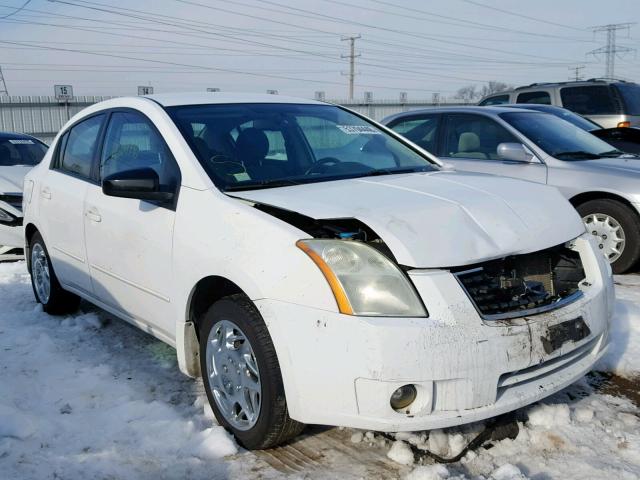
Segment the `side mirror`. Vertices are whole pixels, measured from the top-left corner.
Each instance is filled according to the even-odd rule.
[[[523,144],[517,143],[500,143],[497,148],[497,153],[500,158],[505,160],[512,161],[531,163],[535,160],[535,156],[528,151]]]
[[[168,192],[160,190],[158,174],[152,168],[141,168],[143,169],[129,170],[115,173],[103,179],[102,186],[103,193],[108,196],[137,199],[141,200],[160,201],[166,202],[172,200],[174,196],[174,192]]]

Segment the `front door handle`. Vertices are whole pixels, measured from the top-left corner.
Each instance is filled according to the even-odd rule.
[[[102,217],[101,216],[97,210],[98,209],[92,208],[88,210],[87,210],[85,214],[87,218],[94,222],[101,222]]]
[[[41,196],[46,199],[51,199],[52,196],[49,187],[46,187],[46,186],[41,189]]]

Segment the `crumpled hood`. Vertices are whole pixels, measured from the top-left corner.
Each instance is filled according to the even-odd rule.
[[[584,227],[577,213],[570,204],[556,189],[539,184],[487,175],[440,171],[435,172],[353,179],[279,188],[234,192],[233,196],[297,212],[316,219],[355,218],[372,228],[386,243],[400,264],[420,268],[435,268],[460,266],[509,255],[535,251],[561,244],[584,233]]]
[[[0,166],[0,194],[5,193],[19,193],[23,191],[23,185],[25,175],[34,167],[18,166],[12,166],[10,167]]]

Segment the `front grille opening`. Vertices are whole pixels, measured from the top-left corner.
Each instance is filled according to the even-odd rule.
[[[5,202],[17,209],[21,211],[22,209],[22,204],[23,194],[0,194],[0,202]]]
[[[452,270],[480,313],[486,317],[511,318],[528,314],[533,310],[554,308],[560,302],[578,295],[579,285],[585,278],[584,272],[579,254],[566,246],[562,245],[534,253],[511,256],[474,265]]]

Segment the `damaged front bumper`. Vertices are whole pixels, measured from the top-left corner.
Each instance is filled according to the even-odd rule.
[[[584,234],[574,242],[580,253],[586,276],[579,298],[554,310],[530,316],[493,321],[482,318],[452,273],[445,270],[412,270],[409,275],[429,311],[429,318],[379,318],[350,316],[267,299],[255,300],[269,328],[278,355],[291,417],[306,423],[336,425],[384,431],[410,431],[448,427],[492,417],[521,407],[541,399],[567,386],[588,372],[606,351],[614,298],[610,270],[603,257],[592,246],[590,236]],[[388,400],[396,388],[407,384],[415,385],[417,393],[415,401],[401,412],[392,409]]]

